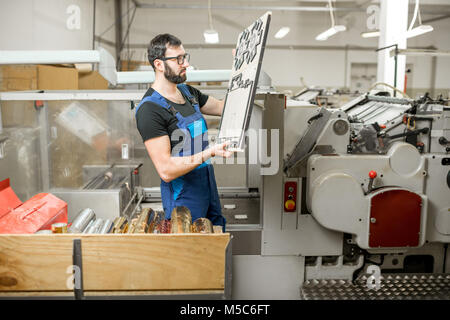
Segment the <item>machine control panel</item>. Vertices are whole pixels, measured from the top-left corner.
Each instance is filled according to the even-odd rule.
[[[284,211],[287,212],[295,212],[297,208],[296,203],[297,205],[297,182],[295,181],[287,181],[285,182],[284,191]]]

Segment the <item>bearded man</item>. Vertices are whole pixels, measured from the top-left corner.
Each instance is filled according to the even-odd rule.
[[[135,110],[137,127],[141,135],[147,151],[161,179],[161,195],[166,218],[170,220],[173,207],[184,206],[190,210],[193,221],[201,217],[206,217],[215,225],[220,225],[225,230],[225,219],[221,212],[221,206],[216,184],[213,167],[210,159],[215,156],[230,157],[233,153],[226,150],[227,143],[217,144],[213,146],[208,145],[207,127],[206,122],[202,114],[222,116],[224,101],[204,94],[198,90],[185,84],[190,55],[186,53],[180,40],[175,36],[168,34],[161,34],[151,40],[148,50],[148,59],[155,72],[155,80]]]

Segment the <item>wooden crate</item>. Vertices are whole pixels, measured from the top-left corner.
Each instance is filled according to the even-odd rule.
[[[98,295],[101,291],[107,295],[115,295],[127,292],[131,295],[155,292],[176,293],[184,293],[194,291],[201,293],[208,292],[219,293],[225,290],[226,258],[227,247],[230,241],[230,233],[218,234],[101,234],[15,235],[0,235],[0,296],[11,295],[22,296],[53,295],[57,292],[64,296],[73,294],[72,281],[74,239],[81,239],[83,288],[87,295]]]

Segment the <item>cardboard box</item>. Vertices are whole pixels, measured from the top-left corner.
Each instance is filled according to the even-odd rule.
[[[104,90],[108,89],[108,81],[101,76],[97,71],[81,72],[73,67],[69,67],[45,65],[9,65],[5,66],[0,66],[0,91],[15,91],[38,90]]]
[[[41,230],[50,230],[53,223],[68,223],[67,207],[67,203],[51,194],[47,193],[40,193],[23,203],[18,198],[10,186],[9,178],[0,182],[0,233],[13,234],[31,234]]]
[[[108,88],[108,81],[101,76],[97,71],[91,71],[93,72],[85,73],[79,73],[78,82],[78,89],[81,90],[107,90]]]
[[[37,82],[37,86],[38,90],[78,90],[78,71],[74,68],[59,67],[43,65],[37,65],[37,73],[38,77]]]
[[[7,65],[3,66],[0,66],[0,91],[7,91],[30,90],[37,90],[37,67],[33,65]]]
[[[55,66],[45,65],[8,65],[6,66],[0,66],[0,79],[1,83],[0,90],[5,91],[43,90],[78,90],[78,72],[75,68]]]
[[[123,71],[133,71],[137,70],[140,66],[144,66],[144,65],[148,66],[151,64],[147,61],[143,61],[129,60],[121,60],[120,63],[120,70]]]

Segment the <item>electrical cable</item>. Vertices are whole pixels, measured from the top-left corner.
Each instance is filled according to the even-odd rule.
[[[125,37],[124,37],[121,45],[119,54],[120,54],[129,35],[129,32],[134,19],[137,7],[135,5],[134,10],[131,19],[127,27],[127,31],[126,32]]]
[[[333,12],[331,0],[328,0],[329,4],[330,14],[332,25],[333,28],[335,25],[335,21]]]
[[[101,37],[113,27],[114,27],[117,22],[119,19],[118,19],[116,20],[115,20],[113,24],[112,24],[107,28],[106,28],[104,32],[103,32],[97,37],[99,38]],[[134,7],[129,9],[126,13],[121,16],[120,19],[120,20],[124,18],[132,9],[136,9],[137,8],[136,4]]]
[[[370,87],[368,91],[370,92],[372,89],[379,85],[383,85],[388,87],[400,93],[406,98],[411,100],[411,99],[407,94],[396,88],[386,83],[382,82],[377,82]]]
[[[443,261],[444,259],[443,264],[443,273],[446,273],[446,261],[447,255],[448,243],[445,243],[444,246],[444,257]]]
[[[96,0],[94,0],[93,5],[93,30],[92,49],[95,50],[95,32],[96,16]]]
[[[410,25],[408,29],[408,31],[412,30],[412,28],[414,24],[417,17],[419,5],[419,0],[416,0],[416,1],[413,17]]]
[[[214,30],[212,22],[211,6],[211,0],[208,0],[208,14],[209,22],[210,30]]]

